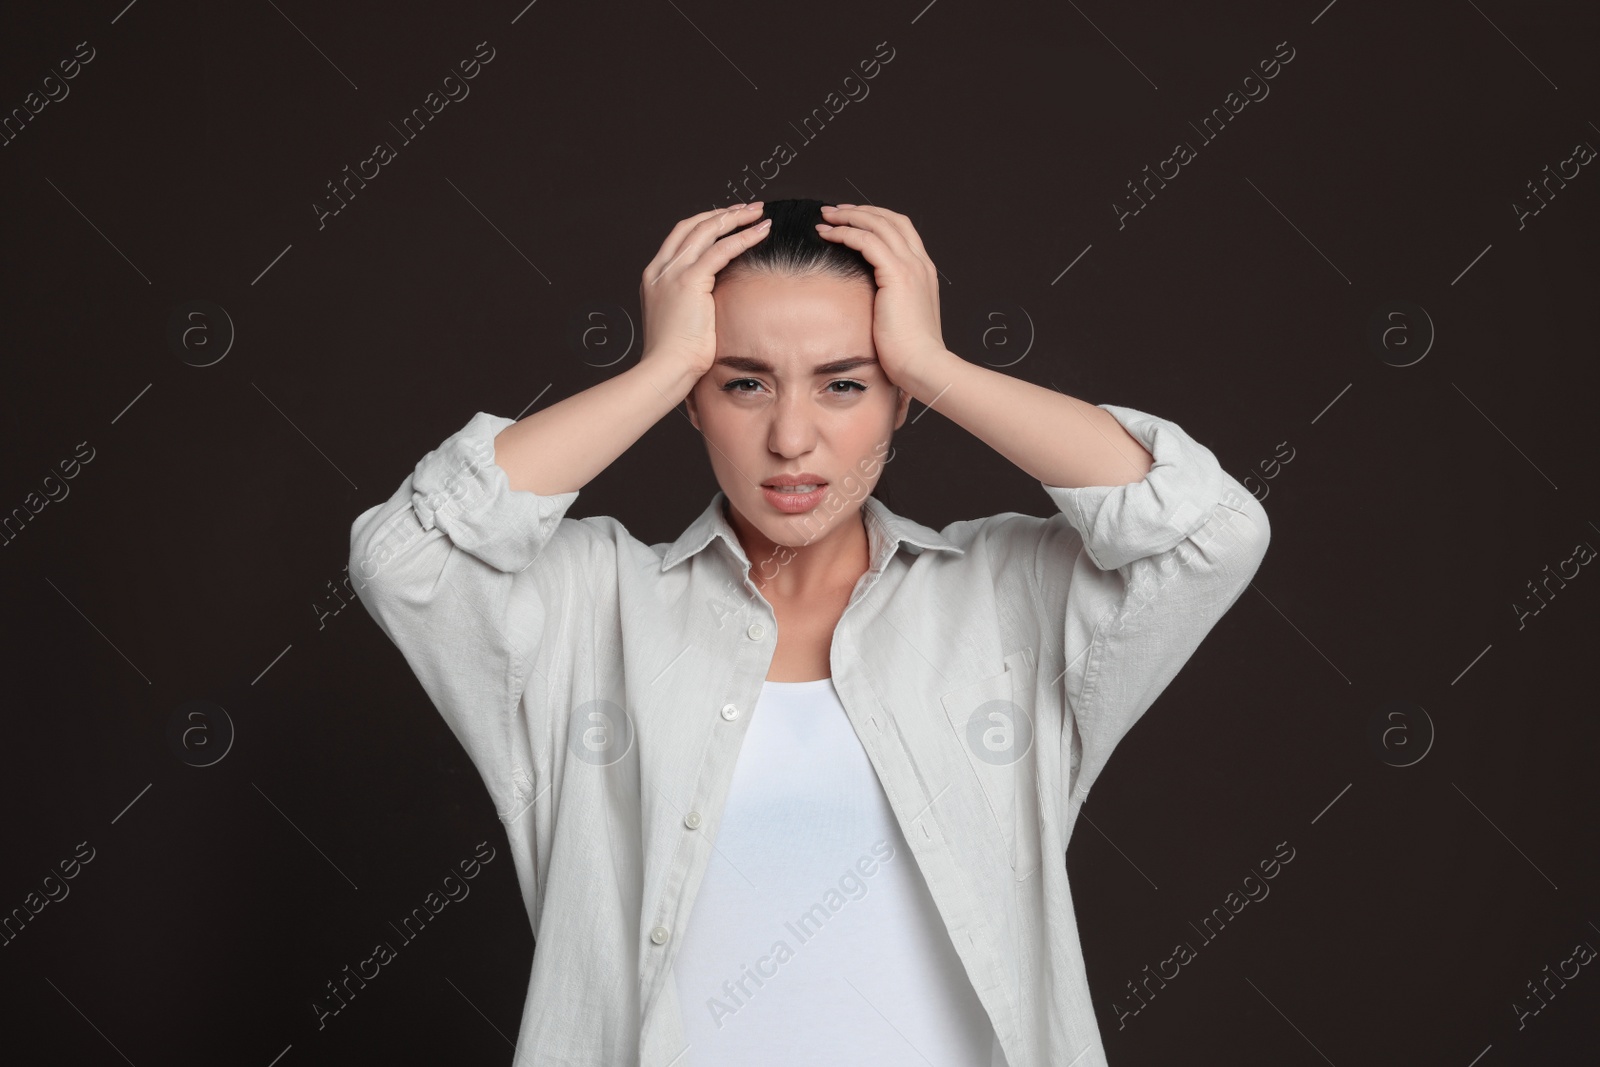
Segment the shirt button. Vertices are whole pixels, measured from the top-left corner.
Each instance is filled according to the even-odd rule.
[[[755,640],[759,639],[765,634],[765,628],[761,623],[757,622],[751,624],[747,630],[747,634],[750,639]]]
[[[728,703],[723,706],[721,710],[721,715],[725,720],[732,721],[736,719],[739,713],[737,708],[733,703]]]
[[[653,943],[660,945],[665,943],[669,937],[669,931],[664,927],[657,927],[652,932],[650,936]]]
[[[697,829],[701,824],[702,820],[699,812],[689,812],[685,818],[684,823],[690,829]]]

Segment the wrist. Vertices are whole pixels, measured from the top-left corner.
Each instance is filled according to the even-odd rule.
[[[916,400],[931,407],[939,395],[950,387],[966,364],[965,360],[946,349],[929,350],[909,361],[907,366],[893,376],[893,380]]]
[[[699,368],[688,360],[672,356],[665,352],[645,352],[638,363],[623,372],[646,382],[672,406],[676,406],[690,393],[703,374]]]

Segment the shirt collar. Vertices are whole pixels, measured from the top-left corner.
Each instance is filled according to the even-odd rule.
[[[902,542],[911,546],[912,555],[919,554],[924,549],[942,550],[964,556],[965,551],[933,529],[895,513],[874,496],[867,496],[861,507],[869,540],[870,570],[879,571],[900,548]],[[707,547],[719,535],[738,562],[747,571],[750,565],[734,529],[722,511],[726,494],[719,488],[706,508],[669,547],[662,560],[662,570],[666,571]]]

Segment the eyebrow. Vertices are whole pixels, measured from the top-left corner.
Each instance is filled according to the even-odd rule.
[[[775,368],[769,363],[758,358],[742,356],[727,356],[716,359],[714,365],[752,373],[775,373]],[[847,371],[864,366],[877,366],[879,361],[874,357],[853,357],[818,365],[813,368],[813,376],[819,376]]]

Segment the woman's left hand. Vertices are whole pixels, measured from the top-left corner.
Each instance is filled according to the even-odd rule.
[[[912,368],[925,359],[946,353],[939,316],[938,273],[908,217],[880,207],[843,205],[822,207],[825,222],[817,227],[820,236],[858,250],[874,266],[877,286],[873,315],[873,340],[881,366],[887,376],[898,385],[908,381]]]

